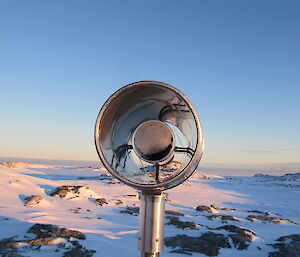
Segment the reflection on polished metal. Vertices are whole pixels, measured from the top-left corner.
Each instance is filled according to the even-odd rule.
[[[159,257],[159,253],[148,253],[142,252],[141,255],[141,257]]]
[[[203,139],[200,121],[193,106],[186,96],[177,89],[165,83],[154,81],[142,81],[125,86],[113,94],[105,103],[99,113],[95,128],[95,143],[98,154],[103,164],[112,175],[121,181],[140,191],[141,206],[140,211],[140,233],[139,248],[144,256],[158,256],[163,247],[164,201],[163,191],[179,185],[189,177],[197,167],[203,153]]]
[[[163,193],[156,195],[142,194],[141,192],[140,197],[141,202],[140,211],[140,221],[139,244],[139,248],[143,256],[147,256],[147,254],[157,254],[158,257],[159,252],[163,250],[164,221],[165,207],[165,201],[164,197],[165,197]]]
[[[190,102],[180,91],[169,85],[161,82],[149,81],[142,81],[125,86],[113,94],[106,102],[99,113],[95,129],[95,141],[98,153],[104,165],[112,175],[127,184],[142,191],[159,191],[171,188],[181,183],[190,176],[197,166],[201,158],[203,147],[203,140],[201,127],[199,119],[194,108]],[[168,162],[164,162],[160,163],[160,171],[157,177],[155,159],[151,160],[151,151],[149,152],[150,156],[144,155],[143,152],[136,149],[139,144],[138,139],[134,140],[133,135],[138,135],[138,127],[147,127],[145,122],[149,122],[161,130],[167,127],[172,135],[172,151],[172,155]],[[159,143],[157,147],[163,149],[169,143],[157,140],[155,141]],[[164,125],[158,126],[159,122]]]
[[[165,211],[165,203],[164,194],[155,195],[143,194],[141,192],[140,197],[141,201],[140,214],[140,221],[139,244],[139,248],[142,254],[142,256],[146,254],[152,253],[152,254],[161,252],[163,248],[164,226],[160,225],[164,223]]]
[[[171,129],[163,122],[154,120],[150,120],[145,122],[138,126],[133,135],[133,148],[138,156],[145,161],[151,163],[159,163],[166,162],[166,160],[170,159],[174,149],[174,136]]]
[[[159,253],[141,253],[141,257],[159,257]]]

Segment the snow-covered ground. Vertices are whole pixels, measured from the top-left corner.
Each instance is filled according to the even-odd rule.
[[[138,226],[138,215],[135,207],[139,206],[138,195],[137,191],[121,183],[109,176],[104,168],[82,167],[64,167],[38,164],[18,163],[0,165],[0,240],[15,236],[14,240],[23,240],[34,236],[26,231],[36,223],[45,224],[53,224],[70,229],[83,232],[86,236],[86,240],[79,240],[81,245],[90,250],[95,250],[94,257],[140,256],[137,248]],[[180,212],[183,216],[176,216],[180,222],[191,222],[196,227],[184,230],[173,224],[165,226],[165,238],[185,234],[191,237],[198,237],[204,233],[211,232],[222,234],[228,236],[229,232],[221,227],[227,225],[232,225],[248,229],[254,233],[248,248],[241,251],[233,245],[232,238],[228,237],[231,248],[219,248],[219,256],[268,256],[268,252],[277,251],[268,244],[274,244],[279,237],[300,233],[300,174],[280,176],[269,176],[259,175],[251,177],[232,176],[226,177],[211,175],[204,176],[199,170],[187,181],[181,185],[168,191],[168,199],[165,209]],[[66,249],[57,247],[59,240],[53,245],[46,245],[36,249],[24,247],[25,243],[20,244],[16,247],[20,255],[27,256],[38,256],[57,257],[62,255]],[[164,257],[177,256],[186,256],[181,253],[171,253],[172,247],[166,247],[160,256]],[[28,204],[26,199],[33,195],[38,195],[43,198],[36,204]],[[69,186],[64,195],[58,196],[63,191],[57,192],[59,186]],[[197,206],[204,206],[209,211],[204,211],[196,210]],[[201,253],[192,252],[193,256],[207,256]],[[170,217],[164,222],[169,223]]]

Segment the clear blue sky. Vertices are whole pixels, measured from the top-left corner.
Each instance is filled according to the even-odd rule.
[[[195,105],[203,125],[206,144],[204,163],[230,163],[234,164],[283,163],[300,162],[300,2],[289,0],[235,0],[141,1],[102,1],[98,0],[80,1],[29,1],[0,0],[0,157],[14,157],[89,160],[97,160],[93,139],[94,124],[99,110],[106,99],[121,86],[140,80],[156,80],[170,83],[185,93]]]

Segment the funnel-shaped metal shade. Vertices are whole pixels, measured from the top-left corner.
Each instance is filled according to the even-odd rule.
[[[187,98],[177,89],[165,83],[153,81],[141,81],[125,86],[113,94],[106,102],[100,111],[97,120],[95,130],[95,143],[101,161],[111,174],[128,185],[143,191],[152,191],[169,189],[181,183],[191,175],[199,163],[203,149],[203,142],[202,131],[199,119],[194,108]]]

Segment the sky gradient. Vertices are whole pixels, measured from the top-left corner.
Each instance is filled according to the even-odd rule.
[[[204,163],[246,164],[283,163],[300,163],[300,29],[300,1],[257,0],[247,1],[236,0],[218,1],[214,0],[166,1],[95,1],[16,1],[0,1],[0,143],[0,157],[10,157],[85,160],[98,160],[93,140],[94,125],[100,108],[108,97],[122,86],[139,80],[157,80],[171,84],[187,95],[197,109],[204,131],[205,142]]]

